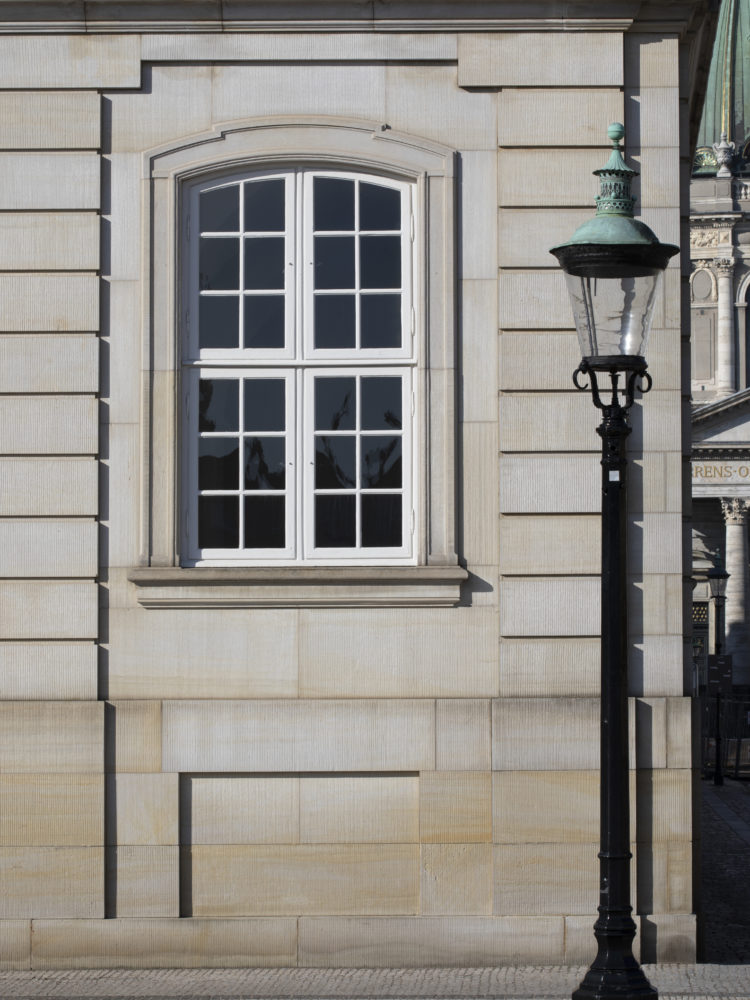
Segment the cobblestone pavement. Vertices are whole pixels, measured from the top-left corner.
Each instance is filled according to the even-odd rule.
[[[95,1000],[282,1000],[301,998],[309,1000],[486,1000],[503,997],[509,1000],[567,1000],[586,970],[566,967],[536,968],[504,967],[475,969],[215,969],[105,970],[0,972],[0,1000],[55,1000],[68,997]],[[703,896],[705,913],[704,964],[643,966],[663,1000],[750,1000],[750,785],[727,779],[721,788],[703,780],[702,832]]]
[[[750,784],[725,778],[723,786],[717,787],[709,780],[700,782],[703,794],[701,860],[702,872],[703,960],[712,963],[742,963],[748,965],[747,974],[750,979]]]

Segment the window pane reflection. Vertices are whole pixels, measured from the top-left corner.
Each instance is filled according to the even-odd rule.
[[[284,489],[285,481],[285,443],[284,438],[269,438],[251,437],[244,440],[244,488],[250,490]]]
[[[237,379],[201,379],[199,386],[199,430],[204,431],[237,431],[239,427],[239,404],[238,383]]]
[[[362,496],[361,518],[362,522],[362,547],[394,547],[402,545],[402,499],[400,495],[394,494],[371,495],[367,494]]]
[[[401,240],[399,236],[361,236],[360,241],[360,280],[362,288],[401,288]]]
[[[361,414],[362,428],[366,430],[375,430],[402,429],[402,390],[401,377],[362,377],[361,382]]]
[[[248,549],[285,548],[285,498],[281,496],[244,497],[245,529],[244,547]]]
[[[401,196],[399,191],[382,186],[361,182],[360,187],[360,229],[367,230],[401,230]]]
[[[239,336],[238,332],[239,308],[239,296],[201,296],[199,302],[199,348],[204,349],[237,349]]]
[[[330,237],[315,237],[315,289],[349,289],[354,287],[355,281],[355,245],[353,237],[343,236],[334,236]]]
[[[249,182],[244,185],[245,209],[245,232],[283,232],[285,228],[285,183],[283,179]]]
[[[352,495],[317,495],[315,499],[315,546],[322,548],[348,548],[356,545],[356,497]]]
[[[200,290],[239,290],[239,240],[235,238],[219,238],[202,238],[200,242],[199,281]]]
[[[238,490],[239,477],[238,472],[238,461],[239,451],[237,438],[204,438],[199,440],[199,463],[198,467],[199,489],[204,490]]]
[[[239,190],[237,186],[230,186],[200,193],[200,228],[201,232],[214,231],[224,231],[237,232],[239,228]]]
[[[238,497],[211,496],[199,496],[198,501],[198,543],[201,548],[237,548],[239,544],[239,502]]]
[[[329,231],[354,230],[354,182],[350,180],[322,177],[318,177],[313,180],[314,203],[314,227],[316,231],[325,230]]]
[[[280,349],[284,347],[285,339],[285,301],[283,296],[254,295],[244,297],[244,347],[254,349]]]
[[[362,486],[368,488],[400,488],[402,484],[402,465],[401,458],[402,442],[400,437],[363,436],[361,442],[361,464]]]
[[[283,379],[246,379],[244,389],[244,431],[283,431],[285,427],[285,385]]]
[[[356,410],[355,381],[354,377],[328,378],[323,377],[315,379],[315,430],[347,430],[354,429]]]
[[[360,300],[361,316],[361,347],[366,349],[379,348],[397,348],[401,346],[401,298],[397,295],[363,295]]]
[[[245,238],[245,288],[249,290],[283,289],[285,285],[284,239],[277,237]]]
[[[356,485],[356,439],[352,436],[335,437],[317,436],[316,440],[315,471],[315,486],[319,489],[329,489],[353,487]]]
[[[314,338],[314,348],[319,349],[351,349],[355,347],[356,335],[356,322],[355,299],[353,295],[327,295],[315,297]]]

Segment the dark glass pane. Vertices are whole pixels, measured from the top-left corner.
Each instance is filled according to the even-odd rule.
[[[401,196],[399,191],[381,186],[365,183],[360,183],[360,213],[359,228],[363,230],[401,230]]]
[[[314,179],[314,230],[354,230],[354,182],[349,180],[319,177]]]
[[[239,290],[239,240],[235,238],[222,238],[201,238],[200,242],[199,281],[200,290]]]
[[[394,547],[402,545],[402,496],[397,494],[386,494],[382,495],[362,495],[361,520],[362,542],[363,547]]]
[[[237,348],[239,339],[239,298],[235,296],[201,296],[199,302],[199,345],[201,349],[208,349]]]
[[[353,349],[356,345],[356,328],[355,297],[351,295],[320,295],[315,297],[315,311],[314,348],[319,349]]]
[[[400,429],[402,425],[402,386],[400,377],[364,377],[361,381],[361,425],[363,430],[379,430]]]
[[[316,451],[315,460],[315,487],[319,489],[352,488],[356,486],[356,439],[352,436],[338,437],[318,436],[315,440]]]
[[[285,483],[285,438],[274,438],[251,437],[244,440],[244,488],[251,490],[284,489]]]
[[[402,442],[400,437],[362,436],[361,441],[361,462],[362,486],[366,488],[400,488],[402,484]]]
[[[244,348],[283,348],[285,340],[285,301],[283,296],[244,296]]]
[[[221,188],[210,191],[202,192],[200,196],[200,228],[201,232],[212,231],[226,231],[237,232],[239,228],[239,187],[235,185],[230,187]]]
[[[349,430],[354,429],[356,412],[355,379],[351,377],[329,378],[321,377],[315,379],[315,430]]]
[[[285,498],[281,496],[244,497],[245,511],[245,542],[244,547],[249,549],[262,548],[285,548]]]
[[[244,389],[244,431],[285,431],[285,384],[283,379],[246,379]]]
[[[399,236],[361,236],[360,241],[360,283],[362,288],[401,288],[401,240]]]
[[[249,290],[281,289],[285,288],[285,267],[284,238],[280,237],[245,238],[245,260],[244,264],[245,278],[245,288]]]
[[[355,276],[354,259],[355,248],[353,237],[315,237],[315,289],[349,289],[354,287]]]
[[[235,431],[239,429],[238,383],[237,379],[201,379],[199,387],[199,431]]]
[[[212,438],[199,439],[199,471],[198,484],[200,490],[237,490],[239,486],[239,444],[237,438]]]
[[[361,317],[361,348],[400,348],[402,343],[401,330],[401,300],[400,295],[362,295],[360,299]]]
[[[353,547],[356,543],[356,497],[352,495],[318,495],[315,499],[315,546],[324,548]]]
[[[238,548],[239,542],[239,498],[222,496],[199,496],[198,501],[198,524],[199,547],[203,549],[208,548]]]
[[[262,232],[266,231],[283,232],[285,228],[284,179],[279,179],[245,183],[244,227],[247,232]]]

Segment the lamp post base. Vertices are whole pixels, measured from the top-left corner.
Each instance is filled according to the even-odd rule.
[[[572,995],[572,1000],[656,1000],[658,992],[650,983],[632,952],[632,942],[635,935],[635,924],[629,917],[623,927],[616,930],[610,926],[603,934],[599,924],[595,925],[595,934],[598,940],[599,952],[578,988]]]

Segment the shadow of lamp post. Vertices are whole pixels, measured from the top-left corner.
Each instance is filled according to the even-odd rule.
[[[637,392],[647,392],[652,385],[644,354],[662,274],[678,247],[660,243],[654,232],[633,217],[632,178],[636,173],[625,164],[620,144],[625,128],[616,122],[607,129],[613,149],[606,166],[594,172],[601,180],[596,215],[581,226],[568,242],[551,249],[564,271],[583,357],[572,378],[578,390],[591,390],[594,405],[602,412],[602,422],[597,429],[602,441],[601,683],[600,750],[600,899],[594,932],[599,952],[578,989],[573,994],[574,1000],[623,1000],[658,996],[633,955],[632,944],[636,931],[630,899],[630,838],[627,676],[626,505],[626,440],[631,431],[627,415]]]
[[[724,612],[727,584],[729,573],[723,568],[712,567],[707,574],[710,591],[715,607],[715,654],[718,656],[724,653]],[[723,785],[723,776],[721,755],[722,751],[721,722],[721,689],[719,684],[716,691],[715,736],[715,765],[713,783],[719,786]]]

